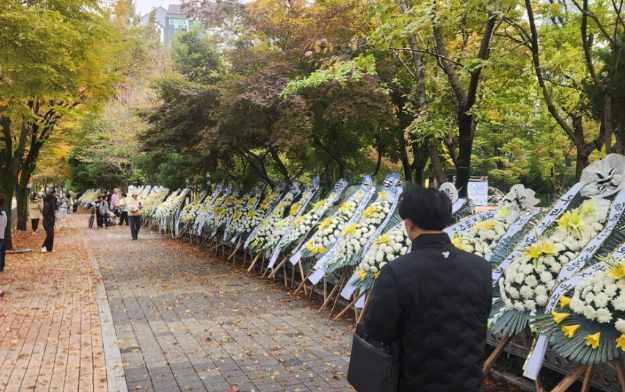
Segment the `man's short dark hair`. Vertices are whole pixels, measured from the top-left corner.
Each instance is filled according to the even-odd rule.
[[[443,230],[449,223],[451,219],[452,207],[450,199],[442,192],[434,188],[427,188],[420,187],[403,193],[398,210],[399,214],[402,219],[410,219],[415,225],[424,230]]]

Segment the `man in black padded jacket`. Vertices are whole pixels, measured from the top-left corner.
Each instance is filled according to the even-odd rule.
[[[492,303],[491,269],[489,263],[482,258],[454,247],[449,238],[442,230],[449,222],[451,217],[451,204],[446,195],[435,189],[418,188],[405,193],[399,205],[399,212],[412,243],[411,251],[383,267],[377,280],[365,317],[365,331],[372,339],[388,342],[398,338],[402,350],[400,359],[399,392],[473,392],[482,390],[482,370],[488,318]]]

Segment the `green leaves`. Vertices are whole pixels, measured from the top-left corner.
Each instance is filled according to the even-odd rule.
[[[347,61],[339,61],[332,64],[329,68],[317,70],[305,78],[291,81],[282,92],[281,96],[286,99],[291,95],[296,93],[302,89],[318,87],[322,84],[332,81],[338,81],[342,86],[350,78],[358,82],[365,74],[372,76],[376,75],[375,60],[371,54],[366,56],[360,56],[353,60]]]

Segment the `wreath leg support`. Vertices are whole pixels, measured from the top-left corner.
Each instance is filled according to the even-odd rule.
[[[337,315],[334,319],[336,321],[352,307],[360,298],[368,292],[368,290],[366,291],[364,291],[357,296],[340,312]]]
[[[261,255],[262,251],[260,252],[258,252],[256,256],[253,260],[249,268],[248,267],[248,272],[251,272],[253,269],[257,261]]]
[[[485,361],[483,367],[483,375],[486,377],[490,372],[495,363],[500,356],[504,351],[505,348],[510,341],[510,335],[503,335],[499,343],[494,350],[490,355]]]
[[[563,392],[567,390],[579,377],[591,367],[594,369],[594,366],[580,365],[576,368],[565,377],[551,392]],[[592,375],[592,372],[588,372],[586,376],[584,381],[584,385],[586,385],[586,380],[590,378],[589,374]],[[590,382],[588,382],[588,387],[590,386]],[[587,391],[587,389],[583,391]]]
[[[335,294],[339,289],[342,285],[342,284],[345,279],[345,275],[344,274],[334,287],[320,308],[318,312],[319,313],[321,313],[329,304]],[[312,274],[312,272],[308,275]]]

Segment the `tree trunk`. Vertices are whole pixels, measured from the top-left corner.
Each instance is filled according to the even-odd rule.
[[[428,143],[429,156],[437,183],[437,187],[446,182],[447,180],[443,166],[440,157],[437,144],[433,138]]]
[[[17,208],[17,230],[27,230],[28,212],[28,208],[29,192],[30,190],[27,186],[32,173],[22,173],[22,177],[21,177],[16,190]]]
[[[614,144],[613,152],[617,153],[618,154],[624,154],[625,152],[625,144],[623,138],[624,140],[625,134],[625,122],[621,121],[619,121],[617,125],[617,129],[615,133],[616,139],[615,146]]]
[[[406,181],[414,181],[412,167],[408,155],[404,138],[399,138],[399,142],[400,146],[399,150],[400,152],[400,157],[403,167],[404,173],[404,177]]]
[[[581,178],[582,171],[589,165],[589,159],[587,154],[583,150],[579,149],[577,149],[576,170],[576,182],[578,182]]]
[[[612,147],[612,136],[614,133],[614,125],[612,111],[612,97],[608,88],[606,90],[604,97],[604,109],[603,107],[604,114],[605,140],[604,138],[605,147],[605,151],[606,155],[613,152]]]
[[[419,145],[419,143],[413,143],[413,158],[414,156],[413,164],[414,182],[418,185],[423,185],[425,181],[425,177],[424,175],[426,166],[429,158],[428,149],[427,145]]]
[[[456,186],[459,193],[459,197],[468,197],[468,185],[470,177],[470,167],[473,139],[472,132],[473,126],[472,115],[470,115],[465,112],[460,114],[458,118],[459,136],[458,141],[459,149],[458,149]]]

